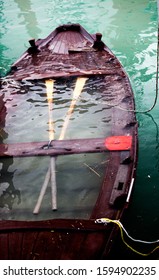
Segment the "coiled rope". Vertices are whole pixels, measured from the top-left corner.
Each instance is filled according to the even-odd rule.
[[[151,251],[147,253],[143,253],[138,251],[138,250],[135,249],[126,242],[124,236],[124,232],[126,235],[126,236],[134,242],[136,242],[144,244],[150,244],[148,245],[159,243],[159,239],[155,241],[144,241],[137,239],[132,238],[128,233],[122,224],[119,220],[114,220],[107,218],[99,218],[101,219],[96,219],[95,223],[103,223],[105,225],[109,224],[107,223],[112,223],[116,224],[119,228],[120,229],[121,237],[123,242],[129,249],[138,254],[142,256],[146,257],[153,253],[158,249],[159,249],[159,245],[157,246]]]

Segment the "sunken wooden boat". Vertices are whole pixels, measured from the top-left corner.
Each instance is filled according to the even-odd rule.
[[[2,179],[6,174],[6,178],[1,180],[1,186],[0,255],[0,259],[107,259],[119,230],[113,223],[101,224],[101,218],[116,219],[122,220],[123,215],[129,204],[134,181],[137,158],[137,124],[134,109],[134,98],[129,79],[119,61],[101,39],[102,35],[98,33],[91,36],[80,24],[68,24],[57,27],[46,39],[30,40],[30,47],[12,66],[7,76],[2,79],[1,110],[1,131],[0,160]],[[52,178],[52,209],[57,211],[51,211],[50,201],[47,197],[45,218],[40,216],[43,211],[42,199],[46,196],[46,185],[42,195],[41,186],[34,181],[35,202],[40,192],[41,198],[34,210],[35,203],[29,207],[19,208],[17,216],[12,215],[16,203],[8,204],[6,196],[11,195],[12,200],[17,199],[20,192],[17,188],[13,195],[14,175],[7,166],[11,166],[15,160],[19,158],[25,160],[39,159],[37,165],[43,157],[52,162],[52,167],[45,166],[46,180]],[[16,140],[16,132],[9,138],[9,127],[14,127],[15,119],[11,119],[11,125],[7,126],[9,111],[15,117],[18,104],[22,98],[26,98],[26,103],[33,97],[37,96],[46,102],[40,103],[49,109],[49,124],[48,115],[44,115],[49,128],[44,137],[42,132],[40,140],[27,140],[36,128],[31,126],[24,139],[20,136],[20,140]],[[54,114],[54,104],[67,112],[59,127],[59,134],[57,137],[51,119],[50,112]],[[73,177],[75,170],[72,168],[81,156],[79,166],[76,170],[79,176],[73,181],[72,192],[76,189],[74,199],[68,189],[72,182],[67,183],[67,173],[71,172]],[[65,177],[60,190],[60,180],[64,177],[60,171],[55,172],[59,158],[64,158]],[[100,175],[91,162],[103,163]],[[83,196],[79,193],[77,186],[83,178]],[[24,201],[30,201],[32,196],[31,189],[28,185],[28,197]],[[67,94],[66,103],[58,102],[58,96],[63,100],[63,94]],[[65,215],[69,207],[72,207],[73,216]],[[61,196],[66,192],[63,209],[61,203]],[[38,83],[43,84],[43,93],[39,92]],[[79,125],[78,119],[83,116],[86,110],[87,114]],[[90,194],[94,192],[93,198],[86,199],[88,190]],[[20,177],[21,185],[27,185],[24,178]],[[22,210],[28,214],[23,220],[21,214]],[[34,99],[29,104],[33,112]],[[24,121],[21,116],[20,123],[20,131]],[[75,199],[79,199],[78,206],[73,204]],[[66,133],[73,125],[72,134]],[[86,163],[87,156],[91,156],[91,161]],[[90,206],[86,214],[82,210]],[[26,113],[29,121],[31,114],[21,110]],[[89,126],[93,129],[89,135]],[[84,174],[84,167],[88,173]],[[38,122],[40,128],[41,118]],[[71,161],[72,167],[68,167]],[[3,215],[6,209],[7,214]],[[87,119],[91,125],[87,124]],[[19,172],[17,176],[22,176]]]

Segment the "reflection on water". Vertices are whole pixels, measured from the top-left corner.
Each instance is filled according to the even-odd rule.
[[[35,84],[30,81],[17,83],[15,87],[10,85],[10,82],[5,81],[1,92],[5,92],[5,96],[4,100],[7,111],[5,129],[5,131],[8,135],[4,143],[11,143],[33,141],[45,141],[49,140],[48,124],[49,120],[48,109],[48,105],[45,81],[39,81]],[[83,89],[70,120],[70,123],[66,135],[66,139],[83,137],[87,138],[94,137],[104,137],[110,133],[110,127],[111,113],[109,109],[115,104],[114,100],[115,96],[112,96],[112,85],[108,84],[105,90],[105,77],[98,77],[97,80],[90,77],[86,83]],[[58,139],[68,110],[75,86],[76,78],[70,79],[60,79],[55,81],[53,89],[52,119],[54,124],[54,131],[55,139]],[[10,94],[10,86],[12,90]],[[119,98],[116,102],[120,102]]]
[[[24,18],[25,26],[26,24],[27,31],[31,38],[34,38],[35,36],[39,37],[41,30],[38,25],[38,23],[36,17],[36,13],[32,10],[31,1],[29,0],[22,1],[20,0],[15,0],[13,1],[17,4],[20,11],[18,16]],[[34,25],[34,29],[32,28]]]
[[[37,220],[53,218],[89,218],[97,197],[101,183],[102,183],[104,170],[107,162],[107,154],[102,153],[95,156],[90,154],[76,155],[61,157],[57,157],[56,162],[57,197],[57,211],[52,211],[51,202],[51,189],[49,184],[41,206],[40,213],[36,216],[32,214],[34,208],[36,204],[49,164],[49,158],[21,158],[16,158],[8,171],[15,175],[11,178],[13,184],[19,192],[19,193],[12,192],[8,200],[10,200],[12,204],[12,208],[7,209],[6,213],[6,208],[2,208],[3,215],[0,217],[4,219],[33,220]],[[95,173],[91,170],[95,170]],[[12,200],[14,195],[14,201]]]
[[[13,158],[9,158],[11,159],[1,159],[0,162],[1,167],[0,186],[0,209],[1,219],[4,219],[5,214],[8,214],[13,208],[14,203],[15,203],[19,204],[21,201],[21,195],[19,190],[15,188],[13,183],[14,171],[9,172],[9,166],[13,164]]]
[[[8,214],[13,207],[14,202],[17,201],[17,203],[20,203],[20,191],[16,189],[15,188],[13,183],[14,171],[9,172],[9,168],[13,163],[13,158],[5,159],[7,158],[0,158],[0,211],[1,219],[3,219],[4,215]],[[4,102],[4,96],[2,93],[0,96],[0,143],[3,143],[4,140],[7,139],[8,135],[5,130],[5,126],[7,111],[7,109]]]
[[[107,162],[108,154],[103,153],[94,155],[87,154],[58,157],[56,161],[56,174],[58,190],[58,212],[52,213],[51,209],[50,188],[49,186],[43,202],[41,214],[37,217],[33,216],[32,212],[35,205],[49,165],[49,158],[16,158],[8,160],[5,158],[6,168],[3,162],[2,175],[3,180],[1,186],[1,202],[0,206],[3,210],[2,218],[13,219],[43,219],[59,217],[66,218],[75,217],[88,218],[95,203],[103,177],[104,172]],[[48,110],[48,104],[45,81],[38,81],[33,83],[32,81],[16,82],[8,81],[3,79],[2,92],[6,92],[3,98],[6,113],[4,126],[3,130],[7,135],[6,139],[2,139],[3,143],[31,142],[38,141],[49,141],[49,123],[50,113]],[[114,105],[114,100],[121,102],[113,95],[112,86],[104,75],[97,77],[89,77],[86,82],[69,122],[66,133],[66,139],[85,138],[92,138],[105,137],[110,134],[111,124],[111,109]],[[72,78],[61,78],[54,81],[52,91],[52,96],[51,117],[54,129],[54,138],[58,140],[70,105],[77,78]]]

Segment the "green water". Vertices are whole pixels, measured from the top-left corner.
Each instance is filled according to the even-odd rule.
[[[1,64],[2,76],[6,73],[10,66],[21,54],[28,46],[28,40],[33,37],[36,38],[43,38],[49,34],[57,25],[68,22],[79,22],[91,33],[101,32],[103,35],[103,39],[108,46],[117,56],[122,63],[130,77],[135,96],[136,106],[137,110],[145,110],[151,107],[155,98],[156,67],[157,27],[157,2],[153,0],[88,0],[84,1],[76,0],[65,1],[49,0],[8,0],[6,1],[0,1],[1,11],[1,21],[2,25],[1,32]],[[158,205],[159,195],[159,135],[158,131],[159,121],[159,116],[158,112],[159,104],[159,100],[154,108],[149,114],[137,114],[139,126],[139,147],[137,172],[131,204],[127,212],[124,222],[125,227],[134,238],[146,240],[154,240],[159,239],[159,209]],[[131,253],[118,244],[112,258],[131,258]],[[136,254],[132,258],[139,258]]]

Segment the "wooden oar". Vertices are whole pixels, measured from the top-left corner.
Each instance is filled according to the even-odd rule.
[[[54,138],[54,129],[52,115],[53,97],[53,92],[54,80],[46,80],[45,85],[46,83],[47,95],[49,110],[49,141],[51,142]],[[50,166],[49,171],[50,169],[51,187],[51,200],[52,210],[56,210],[57,208],[57,199],[56,201],[57,193],[56,179],[55,168],[55,157],[50,157]]]
[[[59,139],[60,140],[64,139],[65,134],[69,123],[70,118],[72,114],[77,101],[81,93],[85,83],[88,78],[84,78],[78,78],[76,82],[75,88],[73,93],[73,97],[69,108],[60,134]],[[52,177],[52,184],[54,184],[54,179],[56,185],[55,170],[55,158],[53,157],[51,157],[51,161],[50,166],[52,167],[48,169],[42,188],[45,188],[45,192],[47,187],[45,183],[45,182],[48,183],[49,182],[49,178],[48,174],[52,171],[52,175],[55,175],[53,176]],[[34,209],[33,213],[36,214],[38,214],[44,194],[46,193],[42,191],[41,190],[42,195],[39,195],[39,198],[37,204]],[[55,190],[54,191],[54,195],[52,198],[53,210],[55,210],[57,206],[55,199],[56,191],[55,187],[51,189]],[[54,169],[54,173],[53,171]]]
[[[38,200],[35,207],[33,211],[33,214],[38,214],[39,212],[40,207],[48,185],[50,179],[51,177],[51,197],[52,209],[55,210],[56,210],[57,206],[56,198],[57,192],[56,182],[55,167],[55,159],[54,157],[50,157],[50,166],[46,174],[45,179],[43,184],[39,195]],[[51,80],[46,80],[45,84],[46,84],[47,95],[49,114],[49,141],[52,141],[54,138],[54,129],[52,115],[53,94],[53,92],[54,80],[49,79]]]
[[[47,188],[50,178],[50,170],[49,168],[46,174],[44,182],[41,188],[41,189],[37,202],[33,211],[33,214],[38,214],[40,209],[41,204]]]
[[[66,132],[67,126],[68,128],[69,121],[73,112],[74,108],[76,104],[77,100],[79,97],[81,93],[86,81],[89,78],[80,77],[82,78],[78,78],[76,82],[75,88],[73,93],[73,97],[69,108],[63,125],[59,138],[59,140],[63,140]]]
[[[54,139],[54,129],[52,116],[53,102],[53,94],[54,80],[53,80],[49,79],[51,80],[46,80],[45,85],[46,85],[47,95],[48,104],[49,114],[49,139],[50,141]]]

